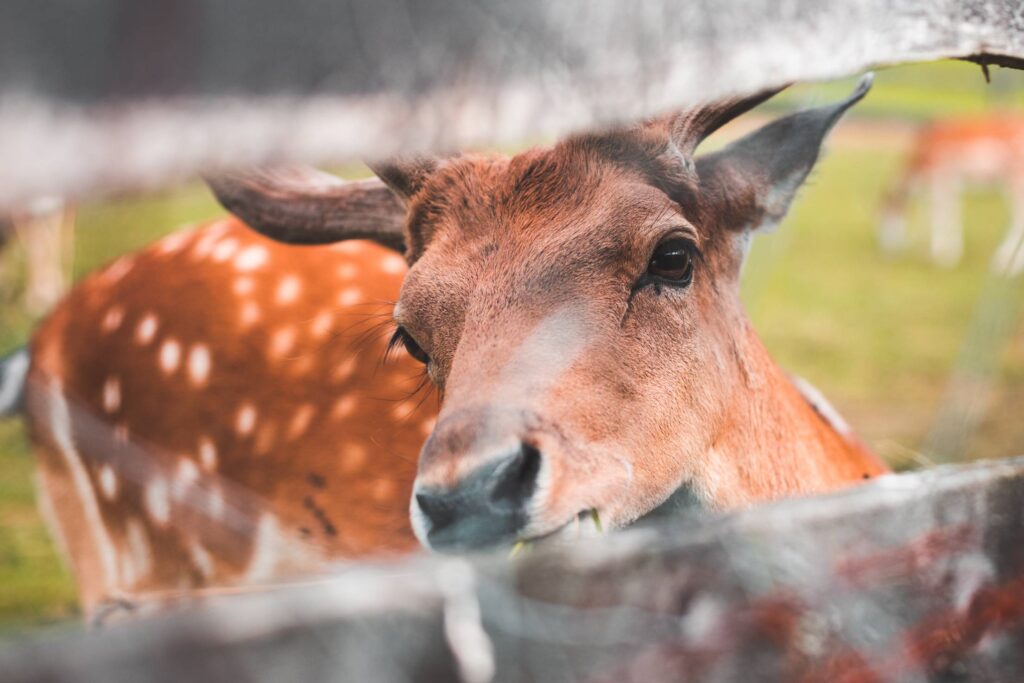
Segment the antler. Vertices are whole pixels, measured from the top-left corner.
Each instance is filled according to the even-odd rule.
[[[402,252],[405,246],[404,227],[406,211],[395,195],[383,182],[376,178],[359,181],[344,181],[334,176],[304,167],[289,166],[259,169],[210,176],[205,179],[219,202],[255,230],[273,239],[292,244],[324,244],[351,239],[368,239]]]

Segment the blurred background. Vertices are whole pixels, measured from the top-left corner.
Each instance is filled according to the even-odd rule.
[[[907,240],[903,250],[889,254],[879,246],[878,233],[884,199],[898,183],[917,139],[926,125],[937,121],[1019,116],[1024,131],[1024,73],[994,69],[990,85],[975,64],[947,62],[879,71],[874,89],[833,134],[828,151],[783,225],[756,240],[744,275],[743,296],[757,331],[782,365],[818,386],[872,448],[899,470],[943,462],[1024,454],[1024,422],[1017,413],[1024,400],[1024,326],[1020,313],[1024,278],[992,268],[993,256],[1012,222],[1009,182],[953,184],[946,194],[962,191],[963,255],[956,265],[937,265],[929,250],[931,196],[926,186],[913,191],[906,209]],[[33,246],[10,231],[0,257],[0,355],[21,345],[30,337],[47,295],[28,291],[28,264],[47,252],[67,252],[59,268],[72,282],[101,265],[179,228],[223,213],[204,186],[198,183],[157,194],[77,205],[52,227],[54,238]],[[0,422],[0,637],[27,626],[66,621],[76,613],[74,589],[36,510],[33,488],[33,462],[19,421]],[[716,145],[787,110],[846,96],[852,81],[794,88],[721,133]],[[363,168],[335,169],[349,178],[364,174]]]

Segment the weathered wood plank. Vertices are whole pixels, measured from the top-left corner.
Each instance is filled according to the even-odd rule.
[[[470,561],[428,557],[378,569],[360,568],[301,585],[256,594],[220,598],[178,614],[113,627],[96,634],[41,638],[0,649],[0,667],[5,681],[286,680],[482,680],[521,681],[602,680],[615,681],[856,680],[861,681],[1014,680],[1024,662],[1024,457],[887,477],[844,494],[784,502],[717,519],[685,523],[666,521],[592,542],[541,549],[513,561],[489,556]]]
[[[285,158],[317,163],[383,156],[414,149],[451,149],[483,144],[505,144],[630,119],[732,92],[751,91],[788,82],[839,77],[884,64],[974,55],[1024,59],[1024,13],[1018,0],[645,0],[625,3],[614,0],[387,0],[223,1],[135,2],[120,0],[8,0],[0,5],[0,208],[41,194],[90,195],[159,186],[185,178],[206,167],[241,165]]]

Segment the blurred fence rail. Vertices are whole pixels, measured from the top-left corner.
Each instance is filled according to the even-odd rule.
[[[334,163],[424,149],[444,150],[483,144],[508,144],[629,119],[733,92],[751,91],[788,82],[845,76],[882,64],[977,55],[1012,61],[1024,58],[1024,13],[1018,0],[647,0],[625,3],[614,0],[361,0],[249,1],[9,0],[0,4],[0,209],[43,195],[92,196],[167,185],[205,169],[282,160]]]
[[[384,681],[748,681],[769,680],[832,681],[1018,680],[1024,661],[1024,546],[1019,541],[1024,522],[1024,457],[891,476],[848,492],[815,499],[787,501],[727,517],[682,526],[676,520],[573,546],[543,548],[510,561],[498,557],[469,560],[426,557],[383,568],[363,567],[293,587],[209,600],[184,611],[87,635],[40,638],[0,649],[0,670],[6,683],[53,681]]]

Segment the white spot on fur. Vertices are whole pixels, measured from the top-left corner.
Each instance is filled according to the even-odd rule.
[[[211,366],[211,357],[209,349],[205,344],[194,344],[190,350],[188,360],[188,371],[189,377],[193,384],[200,386],[204,385],[207,381],[209,377]]]
[[[278,329],[272,334],[268,354],[272,358],[282,358],[294,349],[296,338],[296,331],[294,327],[289,326]]]
[[[357,472],[365,465],[368,455],[366,448],[357,443],[349,443],[345,448],[342,454],[340,464],[340,472],[344,474],[351,474]]]
[[[193,461],[189,457],[182,456],[178,460],[175,470],[173,480],[171,486],[171,494],[172,498],[180,503],[186,499],[190,489],[197,481],[200,475],[199,469]]]
[[[238,411],[236,419],[236,429],[237,433],[244,436],[250,434],[255,426],[257,417],[257,412],[255,407],[250,403],[245,403]]]
[[[211,471],[215,469],[217,465],[217,452],[216,447],[211,438],[204,436],[199,439],[198,452],[199,460],[202,467],[207,471]]]
[[[403,274],[407,268],[405,260],[400,256],[396,254],[389,254],[382,259],[380,263],[381,270],[385,273],[393,275]]]
[[[277,303],[283,305],[293,303],[298,297],[301,290],[301,283],[298,277],[290,275],[281,279],[276,291],[275,295]]]
[[[360,302],[363,298],[363,293],[358,287],[349,287],[340,293],[337,298],[338,304],[342,306],[351,306]]]
[[[184,231],[172,234],[162,239],[157,243],[159,251],[164,254],[170,254],[181,250],[193,235],[193,231]]]
[[[102,321],[101,326],[102,331],[106,333],[111,333],[119,328],[124,318],[124,311],[122,307],[118,306],[112,306],[106,313]]]
[[[387,502],[395,495],[396,489],[394,482],[388,479],[378,479],[373,484],[371,488],[371,497],[376,501],[380,503]]]
[[[209,552],[196,541],[191,541],[189,549],[190,555],[193,565],[206,580],[213,576],[215,569],[214,561]]]
[[[167,483],[162,476],[155,476],[145,485],[144,501],[147,512],[153,521],[162,526],[167,524],[170,520],[170,498]]]
[[[93,545],[98,555],[103,574],[102,590],[112,590],[116,584],[117,573],[116,554],[100,511],[92,484],[73,442],[69,407],[62,393],[62,388],[60,382],[52,381],[48,388],[49,428],[58,451],[65,461],[76,494],[80,502],[85,529],[92,535]]]
[[[349,280],[355,278],[358,273],[358,268],[356,264],[352,263],[345,263],[337,268],[337,273],[340,278]]]
[[[181,349],[180,344],[175,340],[171,339],[165,341],[161,346],[159,356],[159,363],[162,370],[168,375],[174,373],[177,369],[180,363]]]
[[[230,226],[229,220],[223,220],[201,232],[201,236],[197,242],[193,250],[193,254],[198,258],[205,258],[210,255],[214,247],[218,241]]]
[[[357,361],[357,357],[351,356],[336,367],[332,374],[332,380],[337,383],[343,382],[347,380],[352,376],[356,369]]]
[[[104,270],[101,277],[106,284],[114,284],[123,278],[127,273],[131,271],[134,266],[134,258],[130,256],[125,256],[118,259]]]
[[[233,283],[233,290],[236,295],[241,296],[246,296],[252,293],[255,288],[255,282],[253,278],[246,276],[242,276],[235,279]]]
[[[216,244],[212,251],[211,256],[214,261],[219,262],[223,262],[228,260],[235,254],[239,247],[239,243],[237,239],[231,238],[227,238]]]
[[[118,378],[111,376],[105,381],[103,389],[103,406],[107,413],[112,413],[118,410],[121,404],[121,386]]]
[[[98,474],[98,478],[101,492],[106,500],[112,501],[117,498],[118,488],[118,479],[112,467],[108,464],[103,464],[100,468]]]
[[[185,487],[190,486],[198,480],[199,476],[199,469],[191,459],[183,457],[178,460],[178,465],[176,469],[176,481]]]
[[[334,315],[332,311],[324,310],[317,314],[312,323],[310,329],[311,334],[318,339],[325,337],[331,330],[334,320]]]
[[[135,332],[135,339],[137,343],[144,346],[149,344],[154,338],[158,328],[159,321],[156,315],[152,313],[147,313],[140,321],[137,326]]]
[[[257,304],[251,301],[248,301],[242,305],[240,320],[243,327],[249,327],[259,321],[262,316],[260,308]]]
[[[125,525],[125,533],[128,552],[122,554],[122,580],[129,587],[133,586],[150,573],[152,568],[152,555],[145,527],[141,520],[134,518],[129,518]]]
[[[357,400],[352,396],[345,396],[336,400],[332,406],[331,415],[334,419],[342,419],[351,415],[355,410],[357,406]]]
[[[391,409],[391,415],[396,420],[403,421],[409,418],[415,408],[415,403],[404,401],[394,405]]]
[[[329,247],[331,251],[346,254],[357,254],[364,249],[365,246],[356,241],[345,241],[333,244]]]
[[[314,404],[305,403],[297,409],[288,426],[288,438],[293,439],[297,438],[306,432],[316,412]]]
[[[206,259],[211,253],[218,236],[210,234],[205,234],[197,241],[193,249],[193,255],[198,259]]]
[[[261,268],[266,264],[269,258],[269,253],[267,249],[260,245],[254,245],[246,248],[240,252],[234,261],[234,265],[237,270],[244,272],[252,271]]]

